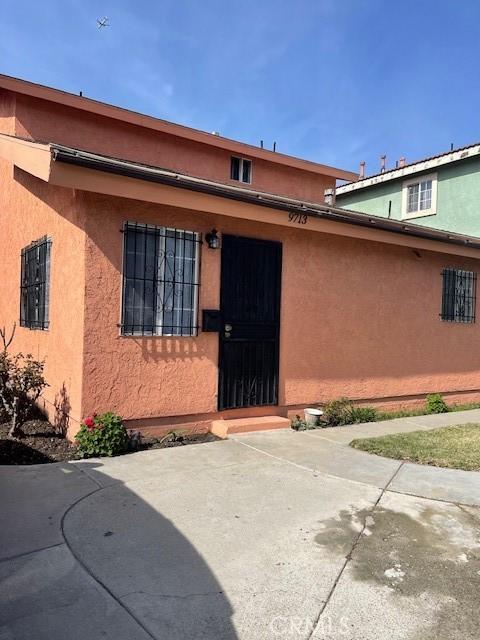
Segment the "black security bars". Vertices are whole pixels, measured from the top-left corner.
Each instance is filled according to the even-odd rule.
[[[477,276],[475,272],[448,267],[442,270],[443,285],[442,290],[442,304],[441,319],[445,321],[454,322],[471,323],[475,322],[476,298],[476,284]]]
[[[21,253],[20,314],[20,325],[32,329],[49,329],[49,283],[51,240],[45,236],[22,249]]]
[[[127,222],[124,227],[124,257],[123,280],[122,334],[130,335],[194,336],[198,332],[197,316],[199,279],[199,248],[201,241],[199,233],[145,224]]]

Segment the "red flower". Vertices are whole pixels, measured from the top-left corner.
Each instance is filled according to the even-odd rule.
[[[95,425],[93,417],[89,416],[84,420],[84,424],[90,429],[94,428]]]

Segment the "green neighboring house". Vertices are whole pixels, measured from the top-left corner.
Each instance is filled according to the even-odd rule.
[[[402,159],[397,167],[372,176],[361,178],[357,181],[336,188],[336,205],[343,208],[396,220],[408,220],[418,225],[480,237],[480,144],[478,143],[406,165]]]

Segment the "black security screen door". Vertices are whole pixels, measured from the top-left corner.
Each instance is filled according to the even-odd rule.
[[[233,236],[222,235],[221,288],[221,314],[219,368],[219,409],[224,409],[278,404],[279,327],[282,247],[280,243]]]

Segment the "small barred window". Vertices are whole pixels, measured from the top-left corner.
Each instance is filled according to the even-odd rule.
[[[191,336],[196,335],[198,330],[197,321],[199,277],[199,257],[200,235],[195,232],[129,222],[124,225],[123,307],[122,312],[122,334],[129,335]]]
[[[20,325],[32,329],[49,329],[49,290],[50,266],[51,240],[45,236],[21,250],[21,282]]]
[[[445,321],[467,323],[471,323],[475,322],[476,293],[476,273],[464,270],[452,268],[445,268],[442,273],[443,282],[441,318]]]

